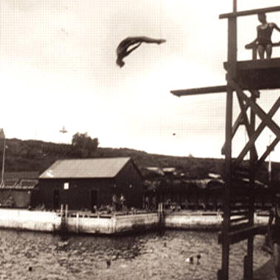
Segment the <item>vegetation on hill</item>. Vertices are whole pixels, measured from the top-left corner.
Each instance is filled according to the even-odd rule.
[[[151,154],[141,151],[131,149],[123,148],[116,149],[112,148],[102,148],[98,147],[98,138],[92,139],[85,134],[74,134],[72,144],[59,144],[34,140],[6,139],[5,172],[26,171],[33,171],[42,172],[58,159],[82,158],[119,157],[132,157],[132,158],[145,176],[145,167],[174,167],[178,171],[183,173],[190,178],[205,178],[210,173],[223,174],[224,167],[224,163],[223,159],[186,157],[181,157]],[[273,178],[279,180],[278,176],[280,173],[280,163],[273,163]],[[264,182],[267,180],[267,170],[265,167],[258,175],[260,180]],[[3,150],[3,146],[0,141],[0,157],[2,158]],[[2,159],[0,166],[2,169]]]

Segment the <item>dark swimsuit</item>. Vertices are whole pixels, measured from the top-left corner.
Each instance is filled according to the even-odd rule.
[[[273,29],[273,24],[268,23],[266,27],[266,28],[263,29],[259,26],[257,31],[257,35],[258,45],[261,45],[265,47],[270,44],[272,44],[271,37]]]
[[[276,206],[273,212],[275,219],[275,221],[273,225],[272,226],[272,234],[271,239],[272,237],[272,242],[275,243],[280,244],[280,213],[278,213],[277,208],[276,210]]]

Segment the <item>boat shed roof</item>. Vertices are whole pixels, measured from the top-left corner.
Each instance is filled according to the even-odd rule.
[[[121,170],[132,158],[126,157],[118,158],[104,158],[82,159],[76,159],[58,160],[53,164],[39,176],[39,179],[45,179],[80,178],[114,178]]]

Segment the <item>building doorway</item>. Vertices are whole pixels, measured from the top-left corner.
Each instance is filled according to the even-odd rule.
[[[59,209],[60,207],[60,197],[59,190],[54,190],[53,195],[53,208],[55,209]]]
[[[96,208],[98,207],[98,194],[97,190],[91,190],[91,209],[94,213],[95,209]]]

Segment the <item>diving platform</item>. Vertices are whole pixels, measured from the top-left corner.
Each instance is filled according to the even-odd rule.
[[[280,89],[280,58],[275,58],[273,59],[256,60],[244,61],[240,61],[236,62],[236,74],[234,79],[241,88],[243,90],[255,90],[276,89]],[[225,70],[228,71],[230,70],[231,66],[229,62],[225,62],[224,65]]]
[[[276,58],[268,60],[254,60],[240,61],[236,62],[235,80],[242,90],[255,90],[280,89],[280,58]],[[204,94],[223,93],[227,92],[227,85],[222,85],[218,86],[193,88],[189,89],[172,90],[171,93],[178,97]],[[224,67],[226,71],[229,71],[231,67],[229,62],[225,62]]]

